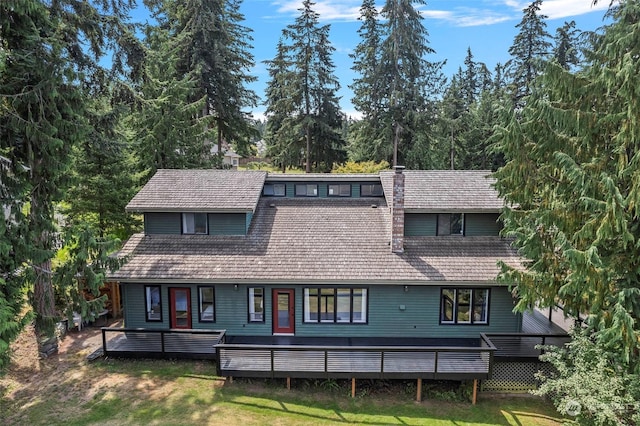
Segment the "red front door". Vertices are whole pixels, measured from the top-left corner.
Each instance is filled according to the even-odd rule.
[[[190,288],[169,288],[170,298],[170,327],[178,329],[189,329],[192,327],[191,318]]]
[[[273,334],[285,333],[290,334],[294,333],[294,315],[295,311],[294,300],[294,289],[273,289],[272,297],[273,315]]]

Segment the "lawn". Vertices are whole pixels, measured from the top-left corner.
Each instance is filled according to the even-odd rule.
[[[38,360],[29,344],[19,341],[14,352],[14,363],[0,380],[0,417],[3,425],[111,425],[134,424],[171,425],[312,425],[333,424],[396,425],[557,425],[563,422],[549,403],[531,396],[500,397],[481,394],[477,405],[466,402],[454,402],[435,398],[432,391],[425,391],[425,401],[415,402],[415,382],[380,382],[358,381],[357,397],[352,399],[349,382],[292,380],[292,390],[286,390],[285,380],[235,380],[231,382],[216,376],[212,362],[187,361],[100,359],[89,363],[85,358],[101,342],[98,329],[89,328],[66,336],[58,355],[44,360]],[[451,400],[451,393],[441,392],[439,397],[448,396]]]

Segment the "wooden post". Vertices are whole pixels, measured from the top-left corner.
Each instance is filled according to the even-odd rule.
[[[478,383],[478,379],[474,379],[473,385],[472,404],[475,405],[476,405],[477,399],[477,393]]]
[[[233,376],[229,376],[228,379],[229,377],[229,383],[232,384],[233,382]]]
[[[354,378],[352,378],[352,390],[351,394],[352,398],[355,398],[356,392],[356,379]]]
[[[418,378],[417,381],[417,393],[416,400],[417,402],[421,402],[422,398],[422,378]]]
[[[287,390],[290,390],[291,388],[291,378],[289,377],[286,378]]]

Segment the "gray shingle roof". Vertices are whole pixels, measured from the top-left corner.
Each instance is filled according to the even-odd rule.
[[[260,196],[266,175],[264,171],[202,170],[186,170],[160,169],[127,205],[126,211],[150,212],[157,211],[169,212],[174,211],[182,212],[195,211],[201,212],[226,211],[254,211]]]
[[[383,199],[269,199],[260,200],[248,235],[236,237],[187,235],[134,235],[125,246],[121,254],[130,254],[130,261],[111,277],[124,282],[152,280],[199,282],[321,282],[325,283],[360,282],[371,284],[390,282],[416,284],[438,282],[492,282],[499,272],[496,262],[500,259],[511,265],[519,266],[519,258],[507,240],[496,237],[412,237],[406,239],[405,253],[398,255],[390,251],[390,220],[389,209]]]
[[[405,177],[405,209],[414,211],[429,212],[499,212],[505,204],[493,187],[495,180],[491,175],[491,171],[447,170],[413,171],[404,171]],[[393,171],[383,171],[380,175],[385,195],[390,205],[392,199]]]

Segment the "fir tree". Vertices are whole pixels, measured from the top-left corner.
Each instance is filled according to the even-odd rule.
[[[346,154],[341,133],[343,117],[340,111],[336,94],[340,87],[334,73],[335,65],[330,57],[334,50],[328,39],[329,25],[319,26],[319,16],[312,8],[313,2],[305,0],[299,17],[282,31],[283,37],[276,57],[270,64],[270,73],[272,77],[267,88],[267,110],[276,121],[272,127],[280,140],[277,146],[271,146],[270,151],[280,164],[287,164],[291,158],[303,151],[306,173],[312,172],[312,165],[323,171],[330,171],[335,163],[345,162]]]
[[[530,94],[533,82],[543,69],[544,63],[551,51],[552,46],[549,41],[550,36],[546,30],[546,15],[540,14],[541,0],[534,0],[528,7],[523,10],[523,17],[521,21],[516,27],[520,30],[515,37],[512,45],[509,49],[509,53],[512,57],[509,67],[510,84],[514,107],[519,110],[524,104],[523,98]]]
[[[519,299],[516,309],[522,311],[536,305],[547,307],[560,303],[571,316],[586,315],[586,323],[601,344],[614,354],[621,363],[636,373],[640,371],[640,258],[638,254],[640,203],[640,126],[638,122],[640,115],[640,57],[638,53],[640,34],[640,3],[629,0],[610,10],[611,25],[606,26],[593,54],[587,55],[588,65],[581,73],[573,74],[557,63],[549,64],[543,77],[518,118],[512,117],[509,125],[500,131],[501,147],[508,162],[497,173],[497,187],[509,206],[504,212],[505,234],[514,237],[516,246],[527,260],[523,270],[503,266],[502,279],[515,284],[514,293]]]
[[[388,0],[381,12],[381,17],[386,20],[384,27],[385,38],[381,45],[380,65],[375,77],[382,85],[380,89],[383,97],[381,108],[381,124],[386,130],[386,140],[390,142],[388,150],[393,166],[404,161],[403,152],[405,156],[412,148],[418,130],[425,131],[425,119],[434,112],[430,101],[439,93],[442,81],[440,72],[441,64],[428,62],[424,57],[435,52],[428,44],[428,33],[422,22],[422,16],[412,3],[423,5],[426,1]]]
[[[9,302],[18,291],[30,290],[30,300],[36,316],[37,334],[51,334],[58,316],[53,293],[51,261],[57,242],[53,205],[61,199],[66,188],[72,147],[89,136],[90,124],[85,118],[87,99],[99,93],[109,84],[116,84],[119,97],[126,94],[123,85],[117,83],[122,75],[133,79],[140,70],[138,65],[141,52],[133,34],[133,28],[124,22],[129,6],[128,2],[102,2],[99,8],[87,3],[63,0],[49,3],[30,0],[0,2],[0,41],[10,60],[3,61],[0,76],[0,93],[4,94],[0,106],[0,150],[8,160],[6,174],[19,183],[7,187],[18,191],[10,194],[12,208],[22,204],[25,208],[23,213],[14,208],[10,219],[23,225],[17,233],[13,224],[8,227],[14,243],[19,232],[24,241],[14,247],[15,262],[7,266],[19,268],[3,271],[3,277]],[[97,63],[108,47],[113,54],[113,66],[109,71]],[[17,201],[25,193],[28,198]]]

